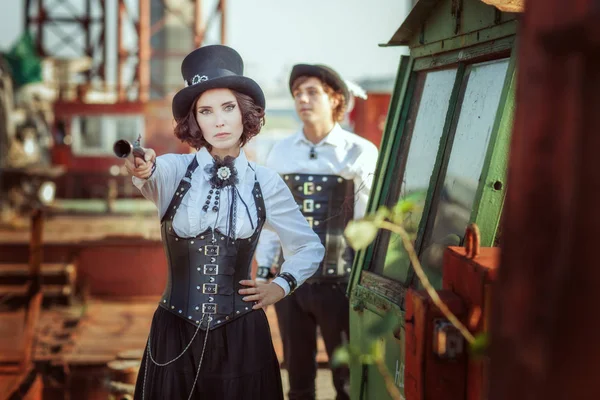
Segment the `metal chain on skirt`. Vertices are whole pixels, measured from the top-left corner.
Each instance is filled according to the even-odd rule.
[[[163,363],[158,363],[153,357],[151,351],[151,331],[148,337],[147,353],[148,357],[146,361],[144,372],[144,376],[142,390],[142,400],[146,399],[145,398],[145,390],[147,374],[148,360],[149,358],[152,363],[159,367],[163,367],[168,365],[174,362],[180,358],[189,348],[193,342],[205,318],[206,314],[203,314],[196,330],[190,341],[184,349],[178,356],[171,360],[167,362]],[[207,343],[208,335],[210,328],[210,322],[212,321],[212,317],[209,316],[201,356],[197,370],[194,382],[187,400],[191,400],[198,379]]]

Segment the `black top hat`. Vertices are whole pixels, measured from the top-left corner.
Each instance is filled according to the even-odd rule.
[[[258,106],[265,109],[265,99],[263,91],[255,81],[243,75],[243,61],[240,55],[232,48],[221,45],[207,45],[193,51],[185,57],[182,63],[181,70],[186,87],[179,91],[173,98],[172,109],[175,119],[180,119],[187,115],[196,98],[207,90],[219,88],[228,88],[250,96]]]
[[[298,77],[303,76],[316,77],[330,86],[336,91],[342,92],[347,104],[350,97],[348,89],[344,81],[336,71],[325,65],[315,64],[317,65],[303,64],[298,64],[294,66],[290,75],[289,84],[290,93],[292,91],[293,83]]]

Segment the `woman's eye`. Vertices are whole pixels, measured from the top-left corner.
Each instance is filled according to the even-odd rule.
[[[199,113],[199,114],[203,115],[207,115],[211,112],[207,109],[202,109],[204,110],[200,110]]]
[[[225,110],[228,111],[232,111],[235,107],[234,105],[229,105],[225,107]]]

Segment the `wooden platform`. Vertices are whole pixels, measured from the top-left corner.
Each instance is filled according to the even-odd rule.
[[[40,377],[33,368],[17,374],[0,374],[0,400],[12,400],[14,397],[22,400],[43,400],[42,394],[43,386],[41,375]],[[13,396],[18,395],[18,397]]]
[[[36,345],[34,353],[35,362],[44,363],[50,366],[68,366],[71,376],[70,395],[75,396],[84,394],[91,399],[99,399],[106,394],[104,387],[100,383],[108,374],[106,364],[115,359],[124,352],[143,352],[153,315],[159,298],[145,298],[125,300],[113,300],[93,298],[84,306],[55,307],[41,311],[36,334]],[[24,311],[0,313],[0,363],[13,361],[19,357],[22,352],[21,334],[23,330]],[[283,362],[283,352],[274,307],[269,307],[266,311],[272,333],[274,347],[279,360]],[[327,357],[323,342],[319,338],[317,360],[320,365],[326,365]],[[332,391],[329,378],[323,378],[321,373],[320,392],[324,394]],[[1,383],[9,385],[15,384],[8,378]]]
[[[96,299],[91,300],[76,332],[72,349],[64,355],[64,362],[70,365],[103,365],[117,358],[118,353],[129,350],[143,350],[147,339],[152,317],[158,303],[158,298],[141,300],[123,301],[100,300]]]
[[[125,350],[136,349],[143,350],[150,327],[152,316],[157,306],[158,298],[131,302],[100,300],[96,299],[91,301],[84,317],[81,321],[74,339],[74,345],[71,351],[64,355],[64,360],[70,365],[85,364],[103,364],[115,359],[117,354]],[[269,307],[266,312],[271,330],[275,350],[280,361],[283,361],[283,352],[274,307]],[[319,337],[317,360],[320,364],[327,364],[327,356],[323,342]]]
[[[44,399],[61,399],[65,396],[90,400],[105,400],[107,396],[105,385],[107,374],[107,363],[116,359],[118,354],[127,351],[143,351],[158,298],[154,293],[160,293],[164,285],[166,266],[161,242],[159,220],[146,215],[116,216],[75,216],[61,215],[45,220],[43,234],[45,263],[70,263],[76,261],[78,282],[87,283],[86,290],[91,296],[85,305],[73,304],[42,309],[37,326],[34,361],[63,372],[67,380],[51,378],[52,387],[44,387]],[[23,330],[24,312],[0,312],[0,362],[12,360],[20,355],[22,344],[19,339]],[[27,263],[29,256],[29,228],[7,229],[0,228],[0,263]],[[267,308],[267,315],[272,333],[274,347],[280,362],[284,359],[274,307]],[[322,365],[328,363],[323,341],[319,339],[317,361]],[[113,296],[127,295],[127,300]],[[153,278],[140,280],[140,275]],[[131,298],[133,294],[146,297]],[[12,384],[9,379],[3,383]]]
[[[19,311],[7,313],[0,313],[0,364],[18,363],[22,357],[24,344],[22,343],[25,319],[25,310],[19,310]]]
[[[119,237],[140,238],[154,240],[160,240],[160,223],[157,216],[151,217],[141,214],[140,215],[96,216],[97,217],[64,215],[48,218],[44,222],[44,227],[42,235],[44,244],[58,243],[63,244],[102,240],[108,237]],[[12,244],[29,243],[30,234],[27,220],[25,226],[18,228],[0,227],[0,244]]]
[[[85,310],[78,306],[51,309],[42,311],[37,333],[36,361],[47,360],[60,360],[71,365],[85,364],[90,365],[104,364],[115,359],[119,352],[144,348],[152,317],[157,305],[158,298],[128,301],[121,301],[92,299]],[[23,331],[24,312],[0,313],[0,363],[18,357],[21,348],[19,332]],[[268,307],[267,313],[275,350],[281,362],[283,359],[283,352],[274,307]],[[323,341],[319,338],[317,361],[321,364],[328,363]]]

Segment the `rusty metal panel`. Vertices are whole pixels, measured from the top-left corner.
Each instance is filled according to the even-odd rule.
[[[500,254],[500,248],[482,248],[478,250],[478,243],[475,253],[470,253],[470,248],[458,247],[448,247],[444,255],[444,275],[443,286],[444,290],[450,290],[460,297],[466,308],[468,329],[474,336],[488,331],[492,294],[492,284],[496,277]],[[476,400],[487,399],[488,393],[489,371],[489,359],[485,357],[470,357],[468,361],[466,382],[467,388],[466,400]]]
[[[600,234],[600,172],[598,165],[598,150],[600,146],[600,58],[598,50],[600,35],[596,28],[599,15],[597,1],[528,0],[519,41],[519,57],[515,123],[512,142],[502,240],[503,253],[495,291],[491,343],[491,400],[509,399],[599,399],[598,371],[600,355],[598,308],[598,288],[600,284],[598,241]],[[590,32],[575,41],[556,32],[567,23],[573,32]],[[544,42],[552,34],[556,41]]]
[[[454,359],[442,359],[434,353],[434,333],[436,321],[444,320],[443,314],[433,303],[426,291],[417,291],[410,289],[407,295],[406,299],[405,372],[405,394],[407,400],[464,400],[466,391],[466,375],[467,357],[464,351]],[[457,295],[449,291],[439,291],[440,298],[457,317],[464,319],[466,310],[462,301]]]

